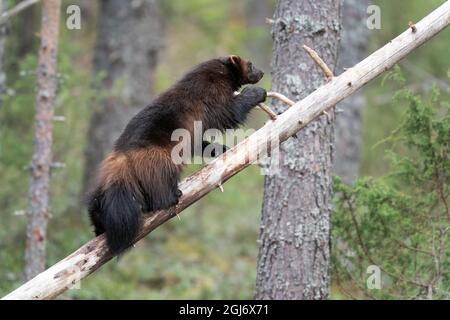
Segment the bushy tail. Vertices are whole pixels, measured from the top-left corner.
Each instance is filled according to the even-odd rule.
[[[115,254],[122,252],[131,246],[140,229],[142,217],[142,212],[151,212],[162,209],[166,209],[177,204],[180,193],[178,186],[179,168],[173,163],[168,152],[156,148],[149,148],[129,151],[125,154],[121,152],[114,152],[107,157],[100,166],[94,192],[89,195],[88,202],[88,210],[97,235],[106,233],[107,242],[111,252]]]
[[[141,218],[141,210],[139,205],[134,198],[132,192],[122,183],[116,182],[103,191],[96,190],[90,197],[88,207],[89,213],[94,224],[96,234],[106,233],[107,243],[111,253],[117,254],[122,252],[131,246],[139,231]]]

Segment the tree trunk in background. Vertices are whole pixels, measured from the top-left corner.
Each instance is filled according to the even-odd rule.
[[[45,269],[46,241],[46,233],[49,211],[49,193],[50,171],[52,160],[52,135],[54,108],[57,85],[57,51],[61,1],[57,0],[44,0],[42,4],[41,41],[37,73],[37,88],[35,122],[35,132],[33,154],[31,170],[31,180],[29,194],[29,203],[27,213],[28,219],[26,236],[25,269],[25,278],[29,280]]]
[[[0,109],[2,108],[3,104],[3,95],[5,94],[6,90],[6,77],[4,61],[6,40],[7,32],[7,28],[6,24],[2,24],[1,26],[0,24]],[[6,5],[5,0],[0,0],[0,15],[4,12],[6,11]]]
[[[279,169],[273,176],[266,176],[260,235],[260,248],[258,260],[256,286],[256,299],[326,299],[329,293],[330,225],[329,219],[332,196],[332,165],[334,112],[330,112],[328,116],[324,115],[313,122],[295,137],[288,140],[279,147]],[[316,50],[332,70],[335,66],[339,41],[340,17],[340,1],[336,0],[309,1],[303,0],[280,0],[277,5],[274,17],[273,31],[274,47],[272,64],[273,68],[272,90],[282,93],[296,101],[300,100],[324,83],[324,74],[301,47],[305,44]],[[279,113],[287,107],[277,102],[276,109]]]
[[[273,16],[273,0],[249,0],[246,9],[246,19],[249,30],[248,48],[250,55],[249,59],[259,68],[267,72],[270,70],[270,53],[272,44],[270,38],[265,36],[268,32],[269,26],[265,19]]]
[[[360,91],[339,104],[337,108],[343,111],[336,114],[335,129],[335,147],[334,174],[341,176],[344,182],[351,183],[358,174],[360,158],[361,130],[361,113],[365,103],[364,94]],[[367,14],[366,12],[369,4],[369,0],[344,0],[342,11],[343,23],[343,30],[341,34],[341,40],[336,74],[342,73],[345,68],[350,68],[364,58],[367,50],[369,30],[366,25]]]
[[[96,168],[99,163],[111,149],[115,140],[119,135],[129,119],[140,109],[150,103],[153,84],[153,75],[157,62],[157,56],[161,46],[162,29],[158,1],[154,0],[131,1],[115,0],[103,0],[101,3],[94,66],[96,74],[102,71],[106,76],[103,80],[101,89],[107,96],[97,110],[93,113],[88,134],[88,144],[86,152],[84,182],[84,191],[88,190]]]

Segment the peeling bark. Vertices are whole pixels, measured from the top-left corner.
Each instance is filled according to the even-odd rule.
[[[153,89],[153,76],[161,46],[162,28],[159,9],[159,2],[155,0],[127,1],[118,0],[101,0],[100,15],[94,61],[95,74],[104,73],[105,77],[102,82],[101,87],[108,95],[92,116],[88,133],[88,144],[86,149],[83,190],[87,190],[91,184],[95,169],[108,152],[112,149],[113,144],[131,117],[150,102]]]
[[[59,27],[61,0],[44,0],[42,6],[41,37],[37,74],[37,85],[36,108],[34,124],[34,143],[31,170],[31,179],[29,193],[29,201],[27,213],[28,220],[26,233],[25,268],[25,279],[30,279],[45,269],[46,243],[46,235],[49,211],[49,196],[50,170],[52,159],[52,134],[54,109],[57,86],[57,52]]]
[[[280,162],[278,171],[265,178],[265,186],[260,233],[260,247],[257,270],[256,291],[256,299],[327,299],[329,289],[330,229],[329,219],[332,196],[332,176],[331,172],[334,134],[334,110],[327,115],[323,115],[308,125],[299,135],[286,141],[279,149]],[[301,47],[305,44],[314,49],[330,68],[334,69],[336,63],[340,29],[340,1],[335,0],[309,1],[280,0],[275,11],[273,30],[274,46],[272,66],[273,70],[272,90],[283,94],[296,101],[308,95],[325,82],[323,73]],[[275,110],[282,112],[286,107],[278,103]]]

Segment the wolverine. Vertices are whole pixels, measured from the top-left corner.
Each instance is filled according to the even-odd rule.
[[[103,160],[98,169],[95,183],[87,197],[88,211],[97,236],[105,232],[110,253],[119,254],[131,246],[139,231],[143,214],[163,209],[167,209],[177,204],[182,192],[177,188],[183,165],[172,162],[171,153],[177,142],[170,139],[175,129],[185,129],[193,136],[194,121],[201,121],[203,131],[210,129],[226,130],[236,128],[244,123],[251,109],[266,99],[266,90],[256,86],[246,86],[239,95],[235,95],[235,91],[248,84],[255,84],[265,75],[250,62],[235,55],[207,60],[195,67],[171,87],[154,99],[152,103],[144,108],[131,119],[116,142],[111,153]],[[209,145],[209,141],[202,141],[201,145],[203,149]],[[223,153],[228,148],[223,146]]]

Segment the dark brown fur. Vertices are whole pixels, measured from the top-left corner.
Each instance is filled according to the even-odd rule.
[[[244,123],[251,109],[266,98],[265,90],[258,87],[246,87],[239,96],[234,96],[234,92],[243,85],[258,82],[264,74],[250,63],[237,56],[230,57],[213,59],[199,65],[132,118],[115,144],[113,152],[103,161],[99,169],[96,184],[88,198],[88,210],[97,235],[105,232],[110,250],[114,253],[119,253],[131,245],[139,230],[142,213],[168,208],[176,204],[181,193],[178,187],[181,166],[173,163],[171,156],[172,148],[179,142],[171,141],[172,132],[179,128],[187,129],[193,138],[194,121],[201,121],[203,130],[214,128],[221,130],[235,128]],[[206,147],[210,142],[203,141],[202,146]]]

